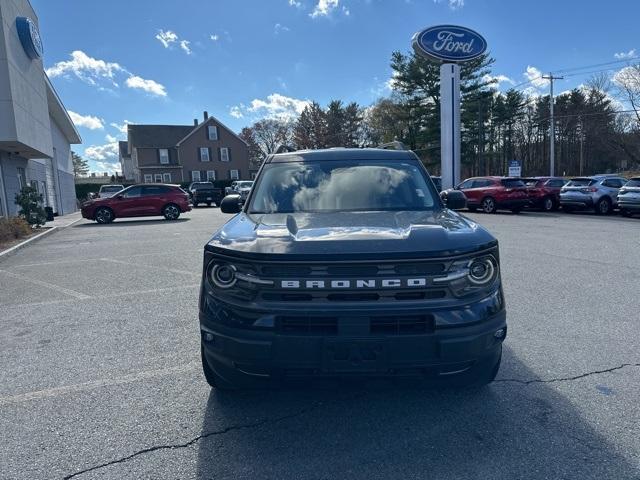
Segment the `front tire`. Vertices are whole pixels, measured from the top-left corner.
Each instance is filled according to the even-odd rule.
[[[173,204],[167,204],[163,209],[162,213],[166,220],[176,220],[179,218],[180,214],[180,209],[177,205]]]
[[[515,209],[511,209],[512,213],[517,214],[521,213],[522,209],[523,208],[513,208]]]
[[[632,216],[632,212],[626,209],[621,209],[620,212],[623,217],[627,217],[627,218]]]
[[[553,199],[553,198],[548,196],[543,199],[542,206],[543,211],[548,212],[549,212],[555,209],[555,203]]]
[[[109,224],[114,220],[115,216],[113,212],[110,208],[104,207],[100,207],[95,211],[94,217],[97,223],[102,224]]]
[[[483,212],[486,213],[495,213],[497,209],[495,201],[496,200],[491,197],[486,197],[482,200],[481,207]]]

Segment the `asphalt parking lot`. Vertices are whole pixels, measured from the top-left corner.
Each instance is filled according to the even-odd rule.
[[[266,391],[224,394],[208,389],[200,370],[197,301],[203,243],[227,217],[214,209],[196,209],[175,222],[153,219],[117,221],[104,227],[83,220],[0,261],[0,477],[4,479],[240,478],[303,479],[357,478],[510,479],[517,478],[640,479],[640,309],[640,219],[540,213],[473,215],[499,238],[509,326],[502,369],[495,384],[480,390],[435,389],[418,383],[334,383]]]

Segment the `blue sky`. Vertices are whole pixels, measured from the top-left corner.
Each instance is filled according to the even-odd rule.
[[[115,0],[103,1],[73,0],[30,0],[38,15],[45,52],[45,66],[67,109],[71,112],[85,143],[75,149],[89,159],[93,171],[113,170],[117,158],[115,140],[124,138],[124,123],[189,124],[205,110],[236,131],[260,118],[271,115],[290,115],[300,110],[309,99],[325,104],[333,98],[368,105],[388,93],[389,61],[393,50],[409,51],[411,35],[424,27],[444,23],[460,24],[475,29],[486,37],[491,55],[496,59],[493,74],[502,78],[501,89],[537,77],[538,73],[615,61],[622,55],[634,57],[640,54],[637,20],[640,16],[640,3],[636,0],[611,0],[605,3],[585,0],[160,0]],[[557,83],[557,93],[584,82],[589,75],[575,75]],[[531,93],[548,91],[547,85],[539,79],[519,88],[529,88]]]

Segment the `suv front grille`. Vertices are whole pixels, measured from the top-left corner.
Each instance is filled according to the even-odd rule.
[[[433,333],[435,329],[435,321],[433,315],[406,315],[402,316],[381,316],[361,317],[362,332],[371,335],[416,335]],[[277,333],[297,335],[338,335],[340,330],[340,318],[333,316],[303,316],[280,316],[276,318],[275,328]]]

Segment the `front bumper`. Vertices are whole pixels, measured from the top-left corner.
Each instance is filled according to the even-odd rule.
[[[630,199],[622,197],[618,197],[618,207],[621,209],[637,211],[640,211],[640,199]]]
[[[204,358],[212,369],[222,376],[236,379],[261,377],[265,378],[355,376],[410,376],[437,377],[466,372],[480,362],[493,361],[499,357],[502,343],[506,335],[506,310],[502,309],[478,322],[461,326],[440,326],[427,333],[419,334],[373,334],[359,328],[359,322],[368,322],[368,318],[353,314],[343,318],[344,328],[332,335],[289,333],[251,330],[231,327],[214,322],[204,313],[200,312],[200,323]],[[461,311],[438,312],[441,319],[443,315],[457,316]],[[502,335],[495,334],[502,331]]]

